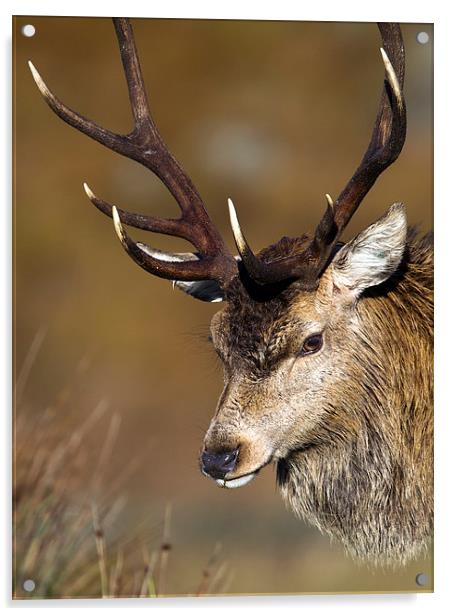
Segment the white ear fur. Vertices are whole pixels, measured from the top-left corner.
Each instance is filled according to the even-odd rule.
[[[384,216],[371,225],[339,250],[330,267],[332,272],[334,284],[341,289],[347,288],[356,297],[367,288],[382,283],[392,275],[400,264],[406,246],[407,226],[405,208],[402,203],[395,203],[387,211]]]

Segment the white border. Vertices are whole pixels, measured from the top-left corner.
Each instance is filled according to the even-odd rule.
[[[132,0],[103,3],[93,0],[80,0],[75,4],[52,0],[40,0],[39,4],[29,1],[3,2],[1,6],[2,80],[0,102],[3,135],[9,135],[3,141],[0,185],[3,193],[2,206],[0,288],[3,294],[1,306],[0,323],[3,354],[0,372],[1,388],[4,395],[1,415],[2,463],[0,502],[2,530],[0,580],[0,594],[4,607],[22,612],[29,609],[46,610],[55,606],[64,613],[72,609],[116,608],[124,612],[132,607],[171,610],[179,608],[190,613],[206,609],[221,613],[232,610],[236,613],[255,608],[264,615],[279,610],[323,614],[361,614],[363,610],[372,615],[390,607],[391,613],[415,615],[431,610],[436,614],[446,613],[452,604],[448,579],[451,571],[452,545],[450,482],[451,416],[446,378],[451,374],[448,350],[452,347],[449,322],[450,313],[447,293],[450,287],[448,234],[452,228],[451,219],[452,204],[447,189],[450,160],[452,95],[451,91],[452,25],[446,0],[437,0],[401,2],[382,0],[371,3],[350,0],[313,2],[280,0],[276,3],[229,0],[224,4],[194,0],[153,2],[143,9],[143,3]],[[436,332],[435,363],[436,376],[435,395],[435,593],[415,595],[354,595],[201,599],[126,600],[101,601],[89,600],[23,602],[12,603],[10,599],[11,561],[10,555],[11,539],[10,421],[11,345],[11,232],[10,198],[11,192],[11,156],[10,151],[11,119],[11,15],[94,15],[101,16],[122,15],[126,9],[129,16],[249,19],[293,19],[335,21],[374,21],[435,22],[435,192],[436,280],[435,325]]]

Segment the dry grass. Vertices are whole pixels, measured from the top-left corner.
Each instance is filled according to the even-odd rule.
[[[140,461],[136,458],[113,480],[107,478],[110,458],[121,427],[120,415],[110,412],[106,401],[101,401],[75,429],[62,433],[61,421],[55,421],[55,407],[37,412],[21,403],[27,377],[45,336],[37,334],[17,381],[14,433],[13,556],[13,598],[140,597],[155,597],[170,594],[166,587],[167,574],[170,569],[172,548],[170,531],[171,507],[167,506],[161,535],[155,531],[155,524],[128,524],[125,531],[121,530],[128,513],[124,485]],[[186,594],[199,595],[225,592],[226,570],[219,558],[219,549],[217,545],[205,569],[199,573],[199,585]],[[105,427],[105,439],[93,448],[89,438],[92,430],[100,421]],[[36,588],[28,593],[23,587],[25,580],[34,580]],[[86,481],[86,466],[91,470],[88,485]]]

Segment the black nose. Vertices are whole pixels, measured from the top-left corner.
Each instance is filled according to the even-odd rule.
[[[228,472],[232,472],[235,468],[238,456],[238,448],[232,451],[212,452],[204,451],[201,456],[202,468],[203,472],[215,479],[223,479]]]

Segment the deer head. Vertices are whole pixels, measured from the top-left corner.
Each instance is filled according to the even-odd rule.
[[[113,219],[114,227],[124,249],[137,264],[150,273],[173,281],[178,288],[203,301],[225,301],[225,308],[213,317],[211,327],[213,343],[224,364],[225,386],[205,439],[201,456],[201,470],[223,487],[236,487],[247,482],[270,461],[287,459],[293,451],[306,449],[341,432],[343,419],[338,411],[350,397],[359,395],[349,385],[365,376],[360,354],[366,352],[369,343],[356,325],[356,312],[363,292],[387,280],[397,269],[404,253],[406,240],[406,220],[403,204],[395,204],[376,222],[344,246],[339,240],[344,228],[380,174],[397,159],[405,141],[406,115],[402,91],[404,74],[404,47],[398,24],[379,24],[385,77],[378,113],[369,145],[360,164],[335,202],[327,195],[326,209],[312,237],[285,238],[256,255],[250,247],[240,227],[233,204],[229,201],[231,224],[239,256],[232,256],[209,217],[200,196],[192,182],[169,151],[151,117],[130,22],[124,18],[114,18],[114,22],[134,119],[134,128],[130,134],[120,135],[104,129],[68,108],[50,91],[31,62],[30,67],[36,83],[47,104],[64,121],[114,151],[140,163],[158,176],[178,203],[181,213],[179,219],[163,219],[123,211],[97,197],[85,183],[85,191],[92,203],[102,212]],[[124,225],[187,239],[196,249],[190,253],[167,253],[133,240],[125,230]]]

